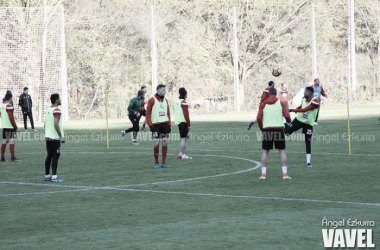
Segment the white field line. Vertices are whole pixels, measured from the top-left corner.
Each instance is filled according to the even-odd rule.
[[[28,193],[12,194],[6,194],[0,195],[0,197],[9,196],[14,196],[37,195],[43,195],[55,193],[60,193],[81,191],[104,190],[124,191],[129,192],[143,192],[148,193],[171,194],[177,195],[200,196],[218,198],[232,198],[251,199],[272,200],[289,201],[298,202],[321,203],[342,204],[349,205],[372,206],[380,206],[380,203],[370,203],[360,202],[340,201],[324,200],[312,199],[293,198],[279,197],[274,197],[258,196],[236,195],[215,194],[207,193],[194,193],[188,192],[168,191],[152,190],[136,189],[130,189],[114,187],[92,187],[82,188],[85,186],[72,186],[62,185],[59,187],[79,187],[83,189],[71,190],[58,191],[44,192]],[[0,182],[0,184],[9,184],[32,185],[35,183],[20,183],[4,182]],[[46,184],[39,184],[42,185],[49,186]]]
[[[332,155],[353,156],[365,156],[380,157],[380,154],[362,154],[364,153],[355,154],[355,153],[350,155],[347,153],[322,152],[312,152],[312,155]],[[211,152],[252,152],[253,150],[254,149],[248,150],[243,150],[221,149],[214,149],[216,150],[208,149],[185,149],[190,152],[194,151]],[[63,147],[62,149],[62,153],[76,153],[77,151],[72,152],[71,150],[76,148],[81,149],[101,149],[98,147],[73,147],[67,148]],[[111,149],[127,149],[129,150],[133,149],[142,150],[151,150],[152,148],[143,147],[139,147],[135,146],[131,147],[126,146],[124,147],[111,147]],[[24,155],[31,154],[46,154],[46,150],[42,150],[41,152],[29,153],[19,153]],[[286,151],[286,153],[297,154],[304,154],[304,152],[298,151]],[[47,147],[33,147],[36,148],[41,148],[45,149]],[[104,150],[108,150],[105,147]],[[91,151],[87,152],[85,153],[90,153]],[[110,153],[112,152],[108,152],[106,153]],[[70,150],[65,150],[68,149]]]
[[[49,184],[30,183],[14,182],[0,182],[0,184],[22,185],[41,186],[51,186],[67,188],[79,188],[76,190],[50,191],[50,192],[21,193],[17,194],[0,194],[0,197],[15,196],[48,194],[81,191],[104,190],[114,190],[118,191],[139,192],[155,193],[166,194],[189,195],[194,196],[203,196],[214,197],[256,199],[275,200],[288,201],[305,202],[322,203],[345,204],[353,205],[376,206],[380,206],[380,203],[365,203],[361,202],[339,201],[297,198],[275,197],[256,196],[236,195],[213,194],[205,193],[177,192],[179,191],[168,191],[136,189],[126,189],[121,187],[134,186],[151,185],[171,183],[217,177],[224,176],[252,171],[260,167],[261,166],[259,162],[244,158],[229,156],[205,155],[198,155],[201,156],[214,157],[229,158],[243,160],[251,162],[256,163],[256,167],[245,170],[229,173],[210,176],[199,177],[172,181],[149,183],[135,184],[118,186],[110,187],[99,187],[79,186],[71,185]],[[124,152],[90,152],[93,153],[126,153]],[[137,154],[151,154],[149,153],[137,152]],[[88,152],[74,152],[77,153],[90,153]]]

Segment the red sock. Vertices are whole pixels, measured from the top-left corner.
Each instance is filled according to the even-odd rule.
[[[166,162],[167,150],[167,146],[162,146],[162,162],[165,163]]]
[[[10,144],[10,150],[12,159],[13,158],[15,158],[15,144]]]
[[[1,157],[4,158],[6,148],[6,144],[2,144],[1,147]]]
[[[159,151],[159,147],[154,147],[154,153],[155,163],[156,163],[160,162],[158,161]]]

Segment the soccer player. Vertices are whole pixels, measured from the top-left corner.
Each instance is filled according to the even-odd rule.
[[[283,102],[286,108],[289,109],[288,100],[289,102],[289,93],[285,83],[282,83],[281,86],[280,90],[279,88],[278,99],[282,102]]]
[[[319,108],[319,99],[313,96],[314,92],[313,87],[306,87],[302,101],[301,107],[299,107],[296,109],[290,109],[289,112],[298,112],[296,118],[292,121],[290,125],[285,125],[285,135],[289,135],[298,130],[302,128],[302,133],[305,134],[306,154],[306,161],[307,167],[312,167],[311,162],[311,142],[313,131],[313,127],[315,123],[315,119]]]
[[[323,88],[320,84],[320,82],[319,78],[316,78],[314,81],[314,85],[312,86],[314,91],[314,97],[316,97],[319,101],[319,105],[320,103],[321,97],[322,96],[326,97],[327,99],[327,94],[325,92]],[[320,105],[317,112],[316,117],[314,124],[314,125],[318,125],[317,121],[318,119],[320,107]]]
[[[16,132],[18,132],[18,128],[15,121],[13,111],[14,113],[14,108],[11,104],[12,100],[12,94],[8,91],[4,98],[3,103],[1,106],[1,113],[0,111],[1,116],[3,132],[3,139],[1,147],[1,162],[5,162],[5,152],[8,142],[10,142],[10,146],[9,146],[11,154],[11,162],[18,162],[22,161],[18,159],[15,156],[15,150]]]
[[[275,83],[273,81],[269,81],[268,83],[268,87],[265,88],[262,94],[260,102],[260,106],[269,96],[269,92],[270,88],[274,88],[275,87]],[[249,130],[250,130],[252,126],[256,123],[257,123],[257,120],[253,120],[255,121],[250,122],[247,128]]]
[[[165,85],[159,84],[157,87],[157,93],[153,97],[149,99],[147,107],[147,116],[146,114],[147,123],[151,130],[154,141],[154,155],[155,163],[154,168],[159,168],[159,161],[158,161],[160,141],[162,141],[162,168],[169,168],[166,162],[167,150],[168,141],[169,135],[171,131],[171,126],[170,111],[168,102],[165,97],[166,89]]]
[[[141,109],[145,93],[143,90],[139,90],[137,96],[132,99],[131,99],[130,103],[128,107],[128,111],[129,115],[128,116],[133,125],[133,127],[126,130],[122,130],[121,132],[122,138],[126,134],[133,131],[133,135],[132,144],[135,145],[139,145],[136,140],[137,135],[139,131],[139,121],[141,117]]]
[[[286,146],[285,139],[283,117],[285,117],[286,121],[289,122],[291,121],[290,115],[284,104],[277,98],[277,90],[274,88],[270,88],[268,92],[269,97],[260,104],[259,111],[257,116],[257,120],[259,127],[262,132],[262,151],[261,166],[262,173],[259,179],[264,180],[266,179],[267,162],[269,151],[273,149],[273,143],[275,147],[278,150],[280,155],[282,167],[283,179],[291,179],[287,172],[287,158],[285,150]]]
[[[187,92],[185,88],[180,88],[179,91],[179,99],[176,104],[175,111],[175,124],[178,125],[181,140],[180,145],[180,150],[178,156],[178,158],[185,160],[189,159],[193,159],[192,158],[185,154],[186,144],[188,137],[189,139],[188,133],[191,131],[190,122],[188,107],[188,103],[186,101],[187,96]]]
[[[61,143],[65,143],[64,133],[62,123],[61,115],[61,111],[58,107],[61,103],[60,95],[56,93],[51,95],[50,99],[52,106],[46,110],[45,119],[45,136],[46,144],[47,156],[45,160],[45,181],[49,181],[57,183],[63,182],[63,180],[59,178],[57,174],[58,162],[61,153],[60,149]],[[52,169],[52,174],[50,177],[50,166]]]
[[[31,97],[28,93],[28,87],[25,87],[23,90],[23,94],[20,95],[19,100],[19,106],[21,106],[23,115],[24,125],[25,132],[27,132],[27,118],[28,116],[31,124],[31,126],[33,131],[38,131],[34,128],[34,124],[32,110],[32,101]]]
[[[145,93],[142,105],[141,112],[140,112],[142,116],[145,116],[145,120],[144,121],[141,129],[144,131],[146,131],[146,128],[145,127],[147,122],[146,121],[146,111],[145,107],[146,103],[145,100],[145,96],[147,91],[146,86],[142,86],[141,89]]]

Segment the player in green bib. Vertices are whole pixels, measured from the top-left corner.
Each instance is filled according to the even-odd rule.
[[[269,96],[260,104],[259,111],[257,116],[257,120],[259,127],[262,132],[262,146],[261,169],[262,173],[259,179],[264,180],[266,179],[267,162],[269,151],[273,149],[273,145],[278,150],[280,155],[282,167],[283,179],[288,180],[292,178],[288,176],[287,167],[287,158],[285,150],[286,146],[285,138],[284,129],[283,117],[285,117],[286,121],[290,122],[291,118],[289,113],[284,104],[277,97],[277,90],[274,88],[270,88],[268,92]]]
[[[180,145],[180,151],[177,157],[184,160],[188,160],[192,158],[185,154],[186,144],[188,137],[189,139],[190,125],[190,121],[188,109],[188,104],[185,99],[187,98],[187,92],[185,88],[180,88],[179,91],[179,99],[176,104],[175,109],[175,124],[178,125],[181,140]]]
[[[160,167],[158,159],[159,153],[159,149],[160,141],[162,141],[162,168],[169,168],[166,162],[167,150],[168,141],[169,135],[171,131],[171,126],[170,111],[168,102],[165,97],[166,89],[165,85],[161,84],[157,86],[157,93],[153,97],[149,99],[146,112],[146,119],[147,123],[150,128],[154,142],[154,155],[155,163],[154,168],[158,168]]]
[[[302,128],[302,133],[305,134],[306,154],[306,159],[307,167],[312,167],[311,162],[311,140],[313,132],[313,127],[315,123],[315,118],[316,118],[319,106],[319,99],[314,96],[314,91],[313,87],[306,87],[304,94],[304,98],[302,100],[302,105],[296,109],[290,109],[289,112],[298,112],[297,116],[290,125],[286,125],[285,130],[285,135],[289,135],[298,130]]]
[[[0,108],[1,113],[1,122],[3,130],[3,139],[1,147],[1,162],[5,162],[6,161],[5,156],[5,152],[8,142],[10,142],[10,146],[9,146],[11,154],[11,162],[20,162],[20,160],[15,157],[15,150],[16,132],[18,132],[18,128],[15,121],[13,111],[14,113],[14,108],[12,104],[11,106],[12,100],[12,93],[9,91],[7,91]]]
[[[62,123],[61,114],[61,110],[57,107],[61,104],[61,100],[59,94],[52,94],[50,98],[52,106],[46,110],[45,117],[45,136],[46,144],[47,156],[45,160],[45,181],[49,181],[59,183],[64,181],[58,178],[57,172],[58,164],[58,159],[59,161],[61,151],[60,150],[61,143],[65,143],[64,133]],[[52,175],[50,175],[50,166],[52,169]]]

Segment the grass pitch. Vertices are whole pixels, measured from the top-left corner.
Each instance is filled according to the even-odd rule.
[[[118,132],[131,124],[125,120],[110,122],[110,149],[106,148],[104,121],[72,122],[65,125],[68,140],[62,147],[58,171],[59,177],[65,180],[63,184],[44,183],[45,141],[40,133],[21,133],[16,146],[16,155],[23,161],[19,163],[0,163],[0,249],[236,249],[311,249],[324,249],[321,230],[323,218],[333,221],[352,219],[380,223],[379,148],[380,130],[374,110],[368,113],[368,108],[352,109],[351,129],[353,134],[352,155],[348,155],[346,110],[321,110],[320,125],[315,127],[312,145],[312,168],[305,167],[305,147],[303,139],[295,137],[287,142],[288,171],[293,180],[282,180],[280,160],[277,151],[270,152],[267,172],[268,180],[259,181],[260,170],[261,144],[256,124],[249,132],[245,129],[253,114],[232,114],[227,117],[195,117],[192,127],[192,136],[187,145],[187,152],[194,160],[186,161],[175,158],[180,144],[176,138],[177,128],[173,127],[173,141],[169,142],[168,169],[153,169],[153,145],[148,132],[140,134],[140,146],[133,146],[128,136],[121,140]],[[373,237],[375,245],[380,245],[380,231],[376,225]],[[6,153],[9,159],[9,146]]]

